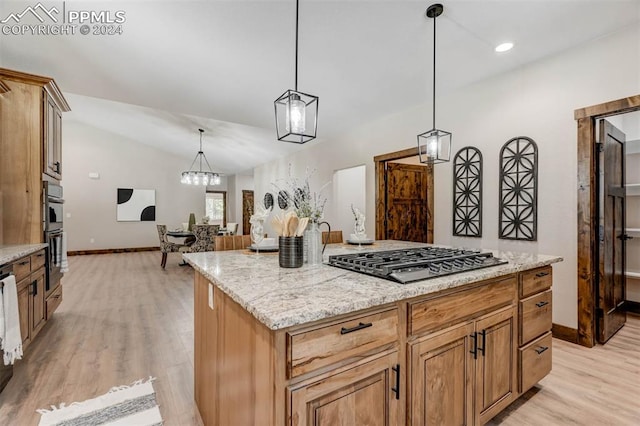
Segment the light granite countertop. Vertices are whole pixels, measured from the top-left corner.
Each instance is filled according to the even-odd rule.
[[[184,259],[208,279],[270,329],[276,330],[348,313],[500,276],[547,265],[562,261],[562,257],[549,255],[483,250],[493,252],[494,256],[507,260],[507,264],[406,284],[402,284],[322,264],[289,269],[279,267],[278,253],[262,253],[258,255],[247,250],[194,253],[183,254]],[[426,244],[397,241],[377,241],[374,245],[366,247],[366,251],[376,251],[425,246]],[[355,253],[357,246],[335,244],[327,246],[324,255],[324,262],[328,261],[328,255]]]
[[[14,245],[0,246],[0,265],[4,265],[22,257],[32,254],[48,246],[48,244],[44,243],[40,243],[36,244]]]

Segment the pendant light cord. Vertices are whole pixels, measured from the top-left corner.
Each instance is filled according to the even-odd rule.
[[[298,81],[298,32],[299,10],[299,0],[296,0],[296,20],[295,33],[296,31],[295,40],[295,83],[294,88],[297,93]]]
[[[436,115],[435,109],[436,103],[435,98],[436,100],[436,21],[437,17],[434,17],[433,20],[434,23],[433,28],[433,92],[432,111],[433,129],[436,129],[436,123],[435,119]]]

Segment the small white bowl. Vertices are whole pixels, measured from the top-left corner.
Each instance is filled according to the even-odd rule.
[[[258,245],[258,247],[272,247],[276,245],[276,239],[274,238],[264,238]]]

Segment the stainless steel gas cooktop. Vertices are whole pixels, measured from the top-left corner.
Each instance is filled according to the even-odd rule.
[[[492,253],[483,253],[476,250],[448,248],[430,246],[418,248],[371,252],[361,252],[350,254],[335,255],[329,256],[329,265],[398,282],[402,284],[464,272],[508,263],[506,260],[493,257]]]

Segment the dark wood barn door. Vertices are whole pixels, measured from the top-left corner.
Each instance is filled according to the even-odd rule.
[[[433,208],[428,202],[428,196],[432,174],[428,173],[428,168],[424,166],[388,162],[386,166],[385,178],[386,184],[386,239],[420,242],[427,242],[432,241],[432,232],[429,228],[428,223]]]
[[[626,322],[626,313],[624,309],[625,291],[625,249],[627,237],[625,233],[625,135],[606,120],[600,120],[600,142],[602,143],[601,180],[600,214],[604,216],[600,218],[599,259],[599,270],[597,322],[597,335],[599,343],[604,343],[616,333]]]

